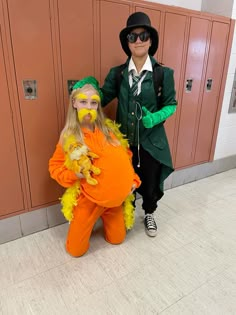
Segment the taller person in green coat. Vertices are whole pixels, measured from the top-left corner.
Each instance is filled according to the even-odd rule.
[[[106,78],[102,89],[104,97],[103,106],[107,105],[110,102],[116,97],[118,98],[118,104],[116,116],[117,122],[121,124],[121,132],[127,136],[133,155],[133,165],[136,172],[141,178],[142,183],[138,191],[143,199],[142,207],[145,213],[144,218],[144,222],[146,233],[152,237],[157,235],[157,225],[154,216],[158,201],[162,198],[164,180],[174,171],[172,163],[171,155],[164,127],[165,120],[175,112],[177,104],[175,97],[175,92],[173,70],[167,67],[162,67],[162,72],[161,84],[156,94],[155,89],[155,83],[153,77],[153,71],[157,62],[153,57],[158,47],[158,33],[156,29],[152,27],[149,17],[144,12],[136,12],[129,16],[127,21],[127,25],[120,33],[120,40],[122,47],[128,58],[121,71],[119,66],[112,68]]]

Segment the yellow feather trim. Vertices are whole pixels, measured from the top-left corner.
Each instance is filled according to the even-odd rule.
[[[135,222],[135,211],[134,207],[133,202],[135,199],[134,194],[132,194],[128,196],[124,202],[123,206],[124,216],[125,226],[127,230],[133,229],[132,228]]]
[[[62,209],[61,211],[67,220],[70,221],[73,219],[73,210],[75,205],[76,207],[77,203],[78,196],[80,193],[80,183],[78,180],[74,185],[66,189],[61,199]]]
[[[65,218],[70,222],[73,218],[73,210],[74,208],[77,204],[77,200],[80,193],[80,181],[78,180],[74,185],[68,188],[67,188],[62,197],[61,200],[62,209],[61,210]],[[77,171],[74,169],[75,163],[70,159],[69,155],[69,152],[72,146],[74,146],[77,144],[77,140],[75,136],[74,135],[70,135],[68,136],[67,136],[64,142],[63,148],[66,154],[65,159],[65,161],[64,165],[70,170]]]
[[[112,131],[116,137],[120,142],[122,146],[126,149],[129,148],[129,144],[127,139],[125,137],[121,132],[119,129],[120,125],[111,120],[107,118],[105,120],[105,124],[108,128],[112,130]]]

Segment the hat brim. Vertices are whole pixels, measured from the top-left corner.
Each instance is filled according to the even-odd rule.
[[[127,56],[131,57],[131,52],[128,46],[128,43],[127,36],[133,29],[142,27],[147,30],[150,34],[152,43],[149,49],[149,53],[152,57],[155,54],[158,48],[159,38],[157,30],[151,26],[143,25],[137,24],[139,25],[133,25],[129,27],[124,28],[120,33],[119,37],[120,39],[121,45],[123,49]]]

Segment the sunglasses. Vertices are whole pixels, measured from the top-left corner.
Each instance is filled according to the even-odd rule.
[[[127,35],[128,42],[131,43],[135,43],[137,40],[138,38],[138,36],[141,41],[142,42],[146,42],[150,37],[150,33],[146,31],[144,31],[138,34],[139,33],[131,33]]]

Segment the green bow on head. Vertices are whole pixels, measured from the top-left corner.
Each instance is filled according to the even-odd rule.
[[[91,76],[88,76],[84,78],[79,81],[73,86],[72,91],[82,87],[87,84],[92,85],[94,88],[99,94],[101,101],[103,98],[103,94],[99,86],[99,84],[95,77]]]

